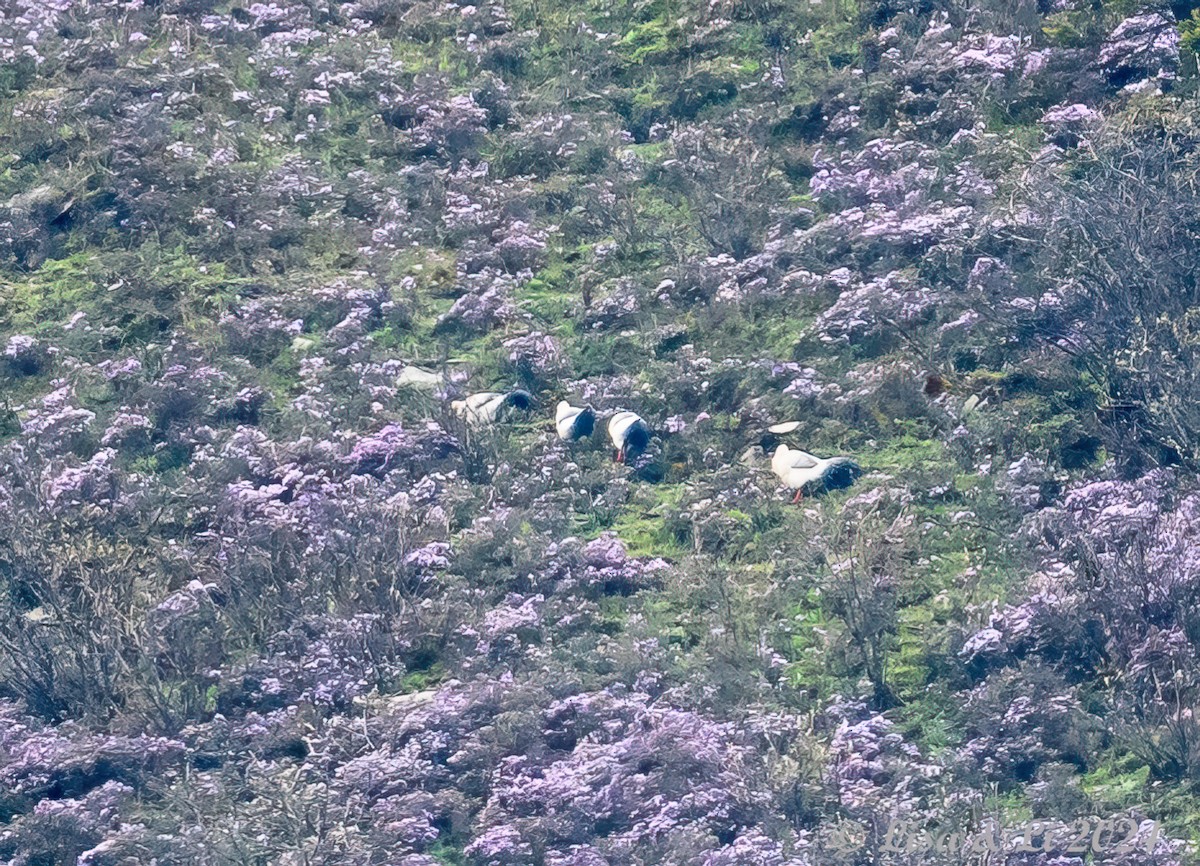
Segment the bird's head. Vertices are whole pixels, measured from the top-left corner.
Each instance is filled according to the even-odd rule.
[[[776,448],[780,443],[780,439],[778,435],[767,431],[760,436],[755,446],[761,449],[765,455],[773,453]]]
[[[506,395],[505,400],[506,404],[521,410],[528,410],[533,407],[535,401],[532,395],[528,391],[521,389],[516,389]]]

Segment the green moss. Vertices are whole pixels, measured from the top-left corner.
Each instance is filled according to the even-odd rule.
[[[941,753],[960,744],[962,739],[958,713],[962,700],[944,686],[931,685],[902,698],[903,703],[890,714],[895,717],[901,731],[931,757],[936,757]]]
[[[664,17],[635,24],[629,29],[617,44],[618,53],[631,63],[640,64],[653,60],[663,60],[682,45],[682,32],[675,22]]]
[[[931,438],[925,438],[918,433],[906,432],[889,440],[878,449],[863,458],[873,468],[894,471],[904,471],[943,466],[947,461],[945,447],[942,442]],[[911,426],[908,422],[898,422],[899,427]]]
[[[445,866],[466,866],[467,860],[460,845],[455,843],[439,839],[425,851],[434,861]]]
[[[596,335],[588,339],[575,342],[572,362],[577,375],[584,378],[601,375],[611,375],[615,370],[628,369],[637,369],[645,363],[645,352],[639,340],[633,337]]]
[[[424,691],[440,683],[445,678],[445,672],[441,662],[434,662],[428,669],[410,671],[400,680],[398,693],[406,694]]]
[[[915,606],[901,609],[898,613],[898,632],[895,651],[888,656],[886,667],[886,679],[901,700],[910,700],[920,695],[930,679],[930,669],[927,658],[929,645],[928,638],[933,619],[932,613],[924,607]]]
[[[99,257],[89,253],[79,253],[62,260],[46,262],[39,270],[20,282],[6,282],[0,286],[0,308],[3,312],[3,325],[8,330],[25,330],[37,325],[49,326],[51,322],[60,322],[76,310],[94,306],[104,290],[99,285],[102,275]]]
[[[838,690],[841,685],[839,677],[846,672],[836,670],[824,651],[839,626],[827,617],[823,607],[820,593],[815,585],[810,585],[802,596],[788,609],[786,618],[779,625],[781,633],[775,644],[788,661],[785,671],[785,679],[791,688],[802,690],[821,702]]]
[[[86,312],[93,324],[115,326],[123,332],[122,342],[144,342],[155,338],[172,325],[179,325],[201,337],[212,334],[210,324],[236,301],[247,280],[230,275],[223,263],[202,264],[181,248],[162,248],[149,243],[135,252],[78,252],[60,259],[48,260],[32,274],[0,284],[0,322],[6,329],[39,333],[52,332],[76,311]]]
[[[604,596],[598,601],[599,615],[595,624],[595,628],[598,632],[612,636],[619,634],[624,628],[628,618],[627,602],[621,596]]]
[[[1142,803],[1150,778],[1150,768],[1131,755],[1113,756],[1080,778],[1082,789],[1099,804],[1110,810],[1122,809]]]
[[[987,793],[984,798],[983,813],[1000,816],[1002,826],[1018,826],[1027,825],[1033,818],[1029,802],[1023,792],[1018,790],[1006,791]]]
[[[860,33],[856,24],[848,19],[824,24],[813,32],[811,39],[812,48],[816,55],[825,59],[830,68],[839,69],[858,63],[860,55],[859,41]]]
[[[129,462],[132,471],[153,474],[167,474],[180,469],[189,463],[191,455],[190,449],[185,446],[177,444],[171,444],[153,454],[137,458]]]
[[[1178,26],[1181,35],[1180,44],[1181,55],[1193,55],[1193,75],[1195,70],[1195,55],[1200,53],[1200,8],[1191,9],[1189,17],[1180,21]]]
[[[1164,835],[1190,840],[1194,844],[1200,844],[1200,800],[1195,791],[1185,786],[1165,786],[1152,778],[1149,766],[1132,754],[1113,751],[1100,757],[1094,768],[1080,777],[1081,787],[1095,803],[1099,814],[1115,814],[1131,809],[1142,811],[1162,825]]]
[[[744,316],[732,316],[722,323],[723,327],[712,336],[716,347],[732,356],[745,352],[751,346],[755,355],[766,354],[771,357],[786,359],[791,358],[797,345],[801,342],[813,320],[813,316],[800,316],[792,314],[780,314],[768,307],[759,308],[753,304],[747,305]]]
[[[663,644],[688,651],[700,644],[708,632],[708,627],[703,617],[682,599],[661,595],[646,598],[642,607],[649,631],[653,634],[660,635]]]
[[[534,315],[542,324],[552,330],[564,323],[567,314],[579,301],[579,292],[575,284],[575,268],[560,259],[551,262],[538,272],[536,276],[517,291],[516,296],[518,306]]]
[[[682,484],[659,484],[639,486],[636,494],[620,511],[608,528],[616,532],[626,546],[628,553],[632,556],[660,556],[670,558],[676,557],[687,552],[688,539],[672,518],[677,512],[687,488]]]

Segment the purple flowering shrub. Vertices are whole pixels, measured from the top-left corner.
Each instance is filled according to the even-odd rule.
[[[969,640],[962,653],[993,666],[1032,656],[1043,658],[1077,679],[1104,667],[1122,671],[1122,686],[1110,696],[1123,734],[1131,738],[1157,772],[1172,778],[1193,773],[1195,733],[1191,717],[1191,666],[1188,634],[1194,626],[1188,601],[1193,574],[1189,551],[1195,495],[1176,499],[1167,493],[1170,474],[1158,470],[1131,482],[1113,480],[1092,482],[1067,491],[1060,506],[1030,516],[1031,538],[1056,541],[1040,570],[1030,579],[1030,599],[993,614],[989,627]]]
[[[1196,419],[1193,58],[1181,55],[1175,11],[1074,3],[825,4],[788,0],[694,4],[276,0],[269,2],[15,0],[0,10],[0,328],[0,864],[218,863],[581,866],[787,866],[962,862],[949,854],[891,850],[890,820],[961,829],[1030,813],[1064,828],[1081,815],[1129,814],[1142,841],[1164,822],[1152,851],[1094,862],[1184,863],[1198,761],[1194,591]],[[780,442],[862,464],[856,486],[797,502],[761,459]],[[533,394],[533,411],[488,427],[466,424],[450,401],[517,386]],[[638,411],[655,435],[639,459],[615,465],[605,424],[619,410]],[[597,411],[591,438],[564,442],[549,422],[559,399]],[[995,860],[1051,866],[1074,862],[1065,851],[1018,852],[1011,843]]]
[[[958,771],[978,779],[1006,784],[1030,780],[1041,767],[1052,762],[1070,762],[1083,766],[1091,749],[1095,748],[1097,737],[1094,720],[1088,718],[1072,689],[1054,672],[1034,663],[995,674],[967,694],[964,710],[968,738],[955,757],[962,765]]]
[[[636,706],[638,695],[632,695],[633,708],[618,705],[594,718],[586,705],[570,707],[572,719],[561,727],[561,736],[576,743],[562,759],[546,764],[525,758],[507,762],[481,815],[481,832],[464,853],[481,863],[519,862],[521,852],[554,851],[563,856],[600,835],[604,840],[601,846],[591,845],[598,855],[646,861],[684,862],[722,838],[735,837],[759,818],[762,805],[755,802],[746,753],[735,744],[732,730],[676,710],[654,711]],[[579,729],[594,725],[597,732],[585,736]],[[559,713],[551,707],[551,720]]]
[[[1024,188],[1028,196],[1029,222],[1046,251],[1039,260],[1030,296],[1020,302],[1030,329],[1085,367],[1111,363],[1112,358],[1125,358],[1103,387],[1105,400],[1122,408],[1103,414],[1106,441],[1141,453],[1151,461],[1192,460],[1196,422],[1190,410],[1193,379],[1190,358],[1194,348],[1184,287],[1190,283],[1190,266],[1177,256],[1193,242],[1190,224],[1182,214],[1191,209],[1191,191],[1172,167],[1182,152],[1189,150],[1188,135],[1172,114],[1162,120],[1173,131],[1160,140],[1143,140],[1108,130],[1092,143],[1092,156],[1080,157],[1079,166],[1092,165],[1096,170],[1071,178],[1076,157],[1054,158],[1035,171]],[[1098,213],[1089,203],[1109,195],[1154,203],[1153,207]],[[1134,154],[1139,155],[1129,171],[1109,169]],[[1157,330],[1146,326],[1148,321],[1173,321],[1174,327]],[[1142,363],[1153,356],[1155,364]]]
[[[892,822],[924,819],[934,787],[939,783],[943,768],[923,756],[918,748],[907,740],[888,719],[871,711],[863,701],[835,696],[834,701],[825,709],[824,724],[832,728],[827,765],[822,782],[836,799],[842,817],[859,822],[867,828],[864,848],[876,851],[887,843],[887,831]],[[969,805],[969,800],[951,808],[944,817],[953,820],[962,816],[953,813]]]

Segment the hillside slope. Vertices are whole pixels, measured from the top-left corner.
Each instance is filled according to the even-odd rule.
[[[979,834],[989,821],[1048,830],[1023,851],[1019,832],[989,862],[1065,865],[1078,818],[1114,818],[1091,862],[1162,866],[1193,861],[1200,807],[1200,489],[1200,144],[1195,81],[1200,19],[1187,5],[1144,7],[1122,0],[859,0],[516,0],[465,5],[434,0],[13,0],[0,11],[0,461],[0,863],[564,866],[777,866],[963,862],[957,850],[897,852],[889,821]],[[851,454],[866,471],[853,487],[792,503],[767,469],[739,460],[773,423],[799,421],[784,441],[817,454]],[[532,413],[486,429],[467,427],[449,405],[468,393],[521,387],[537,399]],[[614,465],[602,427],[619,410],[637,411],[657,434],[641,459]],[[556,438],[552,411],[562,397],[598,410],[597,434],[574,444]]]

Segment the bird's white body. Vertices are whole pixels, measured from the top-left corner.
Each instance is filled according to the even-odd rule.
[[[615,414],[608,423],[608,434],[617,451],[616,462],[624,462],[628,456],[636,456],[648,445],[650,438],[650,430],[645,421],[635,413],[627,411],[623,411]]]
[[[559,438],[565,441],[573,441],[591,435],[594,427],[595,413],[590,407],[574,407],[564,400],[557,403],[556,414],[556,430]]]
[[[504,394],[496,392],[480,392],[469,396],[462,400],[452,401],[451,406],[452,410],[466,421],[469,426],[479,426],[494,423],[504,402]]]
[[[496,391],[481,391],[469,396],[465,399],[457,399],[449,405],[462,420],[467,422],[467,427],[482,427],[495,423],[500,415],[500,409],[504,408],[504,401],[505,395]]]
[[[831,487],[831,482],[836,481],[832,486],[839,487],[848,486],[861,471],[855,462],[847,457],[820,458],[798,449],[790,449],[786,444],[780,444],[772,455],[771,462],[772,471],[777,475],[785,486],[796,491],[798,500],[805,488],[819,483],[823,487]]]
[[[502,411],[507,407],[513,406],[528,410],[533,398],[526,392],[518,390],[509,393],[491,392],[481,392],[470,395],[464,399],[451,401],[451,409],[462,418],[472,427],[479,427],[494,424],[500,419]]]

